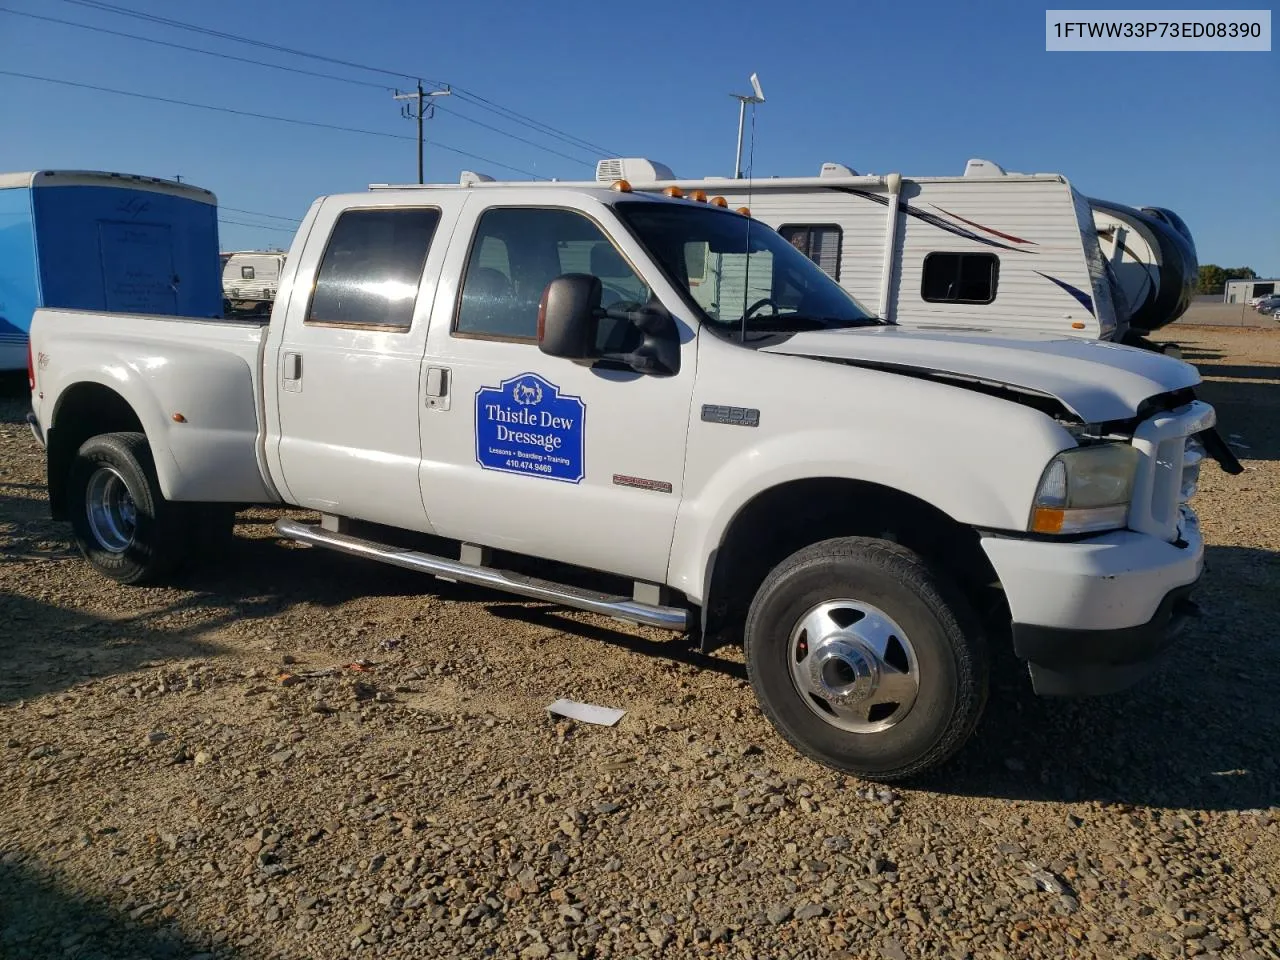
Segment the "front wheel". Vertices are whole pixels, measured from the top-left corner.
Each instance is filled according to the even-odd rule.
[[[109,433],[90,438],[80,448],[71,467],[69,493],[71,525],[79,550],[100,573],[126,584],[156,583],[175,571],[186,557],[188,546],[187,515],[181,504],[171,503],[163,497],[145,435],[138,433]]]
[[[759,589],[748,613],[745,641],[748,674],[763,711],[782,736],[804,754],[825,765],[869,779],[887,781],[918,775],[944,762],[961,747],[974,729],[985,703],[988,669],[984,640],[962,598],[912,551],[887,541],[852,537],[823,541],[798,551],[773,570]]]

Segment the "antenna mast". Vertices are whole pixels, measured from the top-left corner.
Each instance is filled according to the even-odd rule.
[[[749,77],[753,92],[751,95],[731,94],[732,97],[738,100],[740,105],[737,140],[734,170],[734,179],[742,179],[742,173],[741,162],[744,132],[745,112],[747,104],[757,104],[766,102],[756,72]]]

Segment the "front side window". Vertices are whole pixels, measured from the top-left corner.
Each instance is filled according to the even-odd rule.
[[[989,304],[995,299],[998,284],[999,260],[996,255],[984,253],[949,253],[935,252],[927,255],[924,260],[922,276],[921,297],[927,302]]]
[[[768,226],[744,216],[707,205],[636,200],[618,201],[614,208],[676,285],[686,290],[712,328],[731,334],[757,332],[773,333],[879,323],[802,251]]]
[[[479,220],[465,273],[454,332],[459,336],[530,341],[536,340],[538,307],[544,289],[556,277],[569,273],[594,274],[602,284],[602,306],[641,305],[649,299],[649,289],[596,223],[578,212],[560,209],[530,208],[496,208],[485,211]],[[630,324],[602,318],[599,329],[598,346],[608,352],[624,350]]]
[[[440,217],[439,210],[431,208],[348,209],[338,217],[319,268],[307,322],[384,328],[402,331],[409,328],[428,250]]]
[[[840,249],[842,237],[841,228],[835,225],[785,225],[778,228],[779,234],[799,251],[807,256],[834,280],[839,280]]]
[[[255,278],[255,271],[254,266],[246,265],[241,267],[241,278],[247,280],[251,280]]]

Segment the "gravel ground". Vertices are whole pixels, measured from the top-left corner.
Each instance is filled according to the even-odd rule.
[[[662,634],[284,544],[271,535],[271,512],[242,513],[233,557],[174,589],[125,589],[95,575],[69,549],[66,527],[47,520],[42,458],[22,422],[25,382],[8,380],[0,406],[0,956],[13,958],[664,957],[856,958],[1183,957],[1280,958],[1280,651],[1275,638],[1280,586],[1280,333],[1178,329],[1178,336],[1209,381],[1204,389],[1248,469],[1236,479],[1208,468],[1198,503],[1210,545],[1202,617],[1160,675],[1124,695],[1089,701],[1039,701],[1016,672],[1000,678],[977,738],[946,771],[913,789],[870,787],[797,758],[756,710],[736,651],[703,658]],[[615,729],[550,721],[543,708],[561,695],[628,710]]]

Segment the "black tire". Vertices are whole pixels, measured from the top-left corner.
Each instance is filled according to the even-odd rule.
[[[794,553],[767,576],[752,602],[744,630],[747,672],[762,710],[781,735],[800,752],[824,765],[871,780],[892,781],[918,775],[943,763],[965,743],[976,725],[986,701],[989,669],[985,643],[977,619],[954,587],[931,570],[917,554],[889,541],[849,536],[820,542]],[[792,659],[801,662],[792,643],[792,632],[806,615],[820,605],[841,598],[877,607],[911,639],[918,689],[914,701],[894,724],[879,732],[850,732],[825,719],[792,677]]]
[[[68,490],[71,523],[78,549],[99,572],[122,583],[136,585],[159,583],[181,568],[190,550],[189,514],[182,504],[168,502],[162,495],[149,446],[143,433],[121,432],[92,437],[81,446],[71,467]],[[132,529],[112,530],[121,535],[114,540],[106,533],[103,521],[90,518],[89,487],[121,482],[132,504]]]

